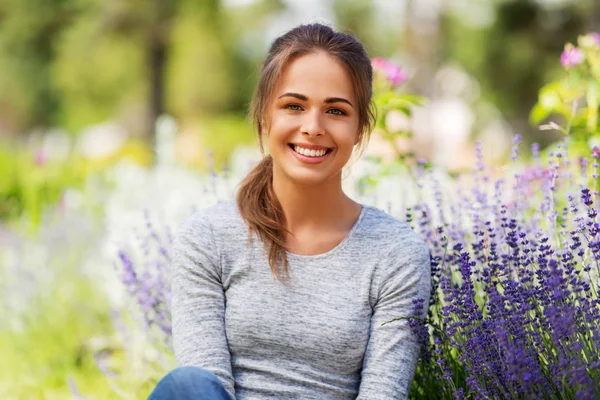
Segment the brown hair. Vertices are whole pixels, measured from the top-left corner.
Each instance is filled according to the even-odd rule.
[[[265,120],[269,103],[276,83],[284,68],[290,61],[303,55],[322,51],[338,60],[344,67],[350,76],[357,101],[359,124],[359,148],[363,148],[373,127],[375,119],[375,108],[372,102],[372,68],[370,59],[361,43],[351,35],[338,32],[323,24],[310,24],[296,27],[276,39],[272,44],[261,68],[259,80],[250,107],[250,117],[256,125],[258,131],[260,147],[263,154],[262,133],[268,126]],[[285,240],[286,224],[284,212],[273,190],[272,180],[273,174],[273,159],[267,155],[248,175],[242,182],[237,195],[237,204],[241,215],[248,225],[250,232],[258,234],[268,250],[269,262],[272,273],[282,282],[283,275],[288,276]],[[278,270],[280,261],[282,266],[282,273]]]

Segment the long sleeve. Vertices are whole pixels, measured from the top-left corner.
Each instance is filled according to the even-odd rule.
[[[407,321],[399,320],[382,326],[383,323],[399,317],[406,317],[414,315],[413,300],[421,298],[428,304],[431,289],[430,270],[430,251],[422,240],[418,239],[396,246],[384,260],[379,282],[376,302],[371,319],[369,339],[363,361],[358,400],[395,399],[406,399],[413,379],[420,350],[418,342]]]
[[[220,255],[210,224],[203,212],[198,212],[183,223],[174,240],[172,266],[172,297],[171,302],[173,347],[178,366],[197,366],[211,371],[219,377],[231,398],[235,400],[234,380],[232,374],[231,359],[226,336],[224,319],[225,307],[225,297],[221,279]]]

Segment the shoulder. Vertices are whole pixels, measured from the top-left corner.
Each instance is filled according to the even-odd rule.
[[[379,248],[388,249],[409,244],[416,244],[425,245],[424,239],[405,221],[399,219],[375,207],[370,206],[366,206],[365,214],[361,223],[362,227],[361,232],[363,239],[377,243]]]
[[[186,226],[193,227],[203,226],[205,227],[209,226],[217,228],[221,226],[227,226],[241,221],[241,217],[234,200],[222,200],[212,205],[201,208],[197,210],[182,223],[182,227]]]
[[[179,228],[178,236],[189,234],[207,236],[219,236],[222,234],[230,234],[232,230],[238,230],[244,226],[244,222],[240,215],[234,200],[224,200],[210,206],[199,209],[186,219],[182,223]]]
[[[362,222],[361,237],[361,241],[363,245],[378,249],[379,257],[383,262],[388,261],[391,265],[405,264],[418,265],[423,263],[427,264],[430,260],[430,250],[424,238],[414,230],[408,223],[388,214],[380,209],[366,205],[367,208]]]
[[[361,231],[363,236],[360,240],[360,252],[377,258],[373,260],[374,264],[370,301],[370,305],[381,304],[386,304],[394,299],[401,302],[407,300],[426,299],[430,297],[431,289],[431,254],[425,240],[406,222],[396,218],[374,207],[369,207],[366,211]]]

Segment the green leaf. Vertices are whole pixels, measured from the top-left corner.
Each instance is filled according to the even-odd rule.
[[[547,110],[554,110],[562,105],[562,100],[559,94],[559,87],[553,83],[543,87],[540,91],[538,104],[540,104]]]
[[[539,124],[548,117],[549,117],[552,111],[552,110],[544,107],[541,103],[537,103],[533,108],[530,114],[529,119],[530,123],[534,125],[538,125]]]

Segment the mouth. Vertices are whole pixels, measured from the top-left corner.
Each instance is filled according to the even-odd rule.
[[[307,158],[317,159],[321,159],[332,152],[334,148],[320,147],[316,149],[312,148],[312,149],[305,148],[301,146],[290,143],[288,145],[296,155],[301,156]]]

